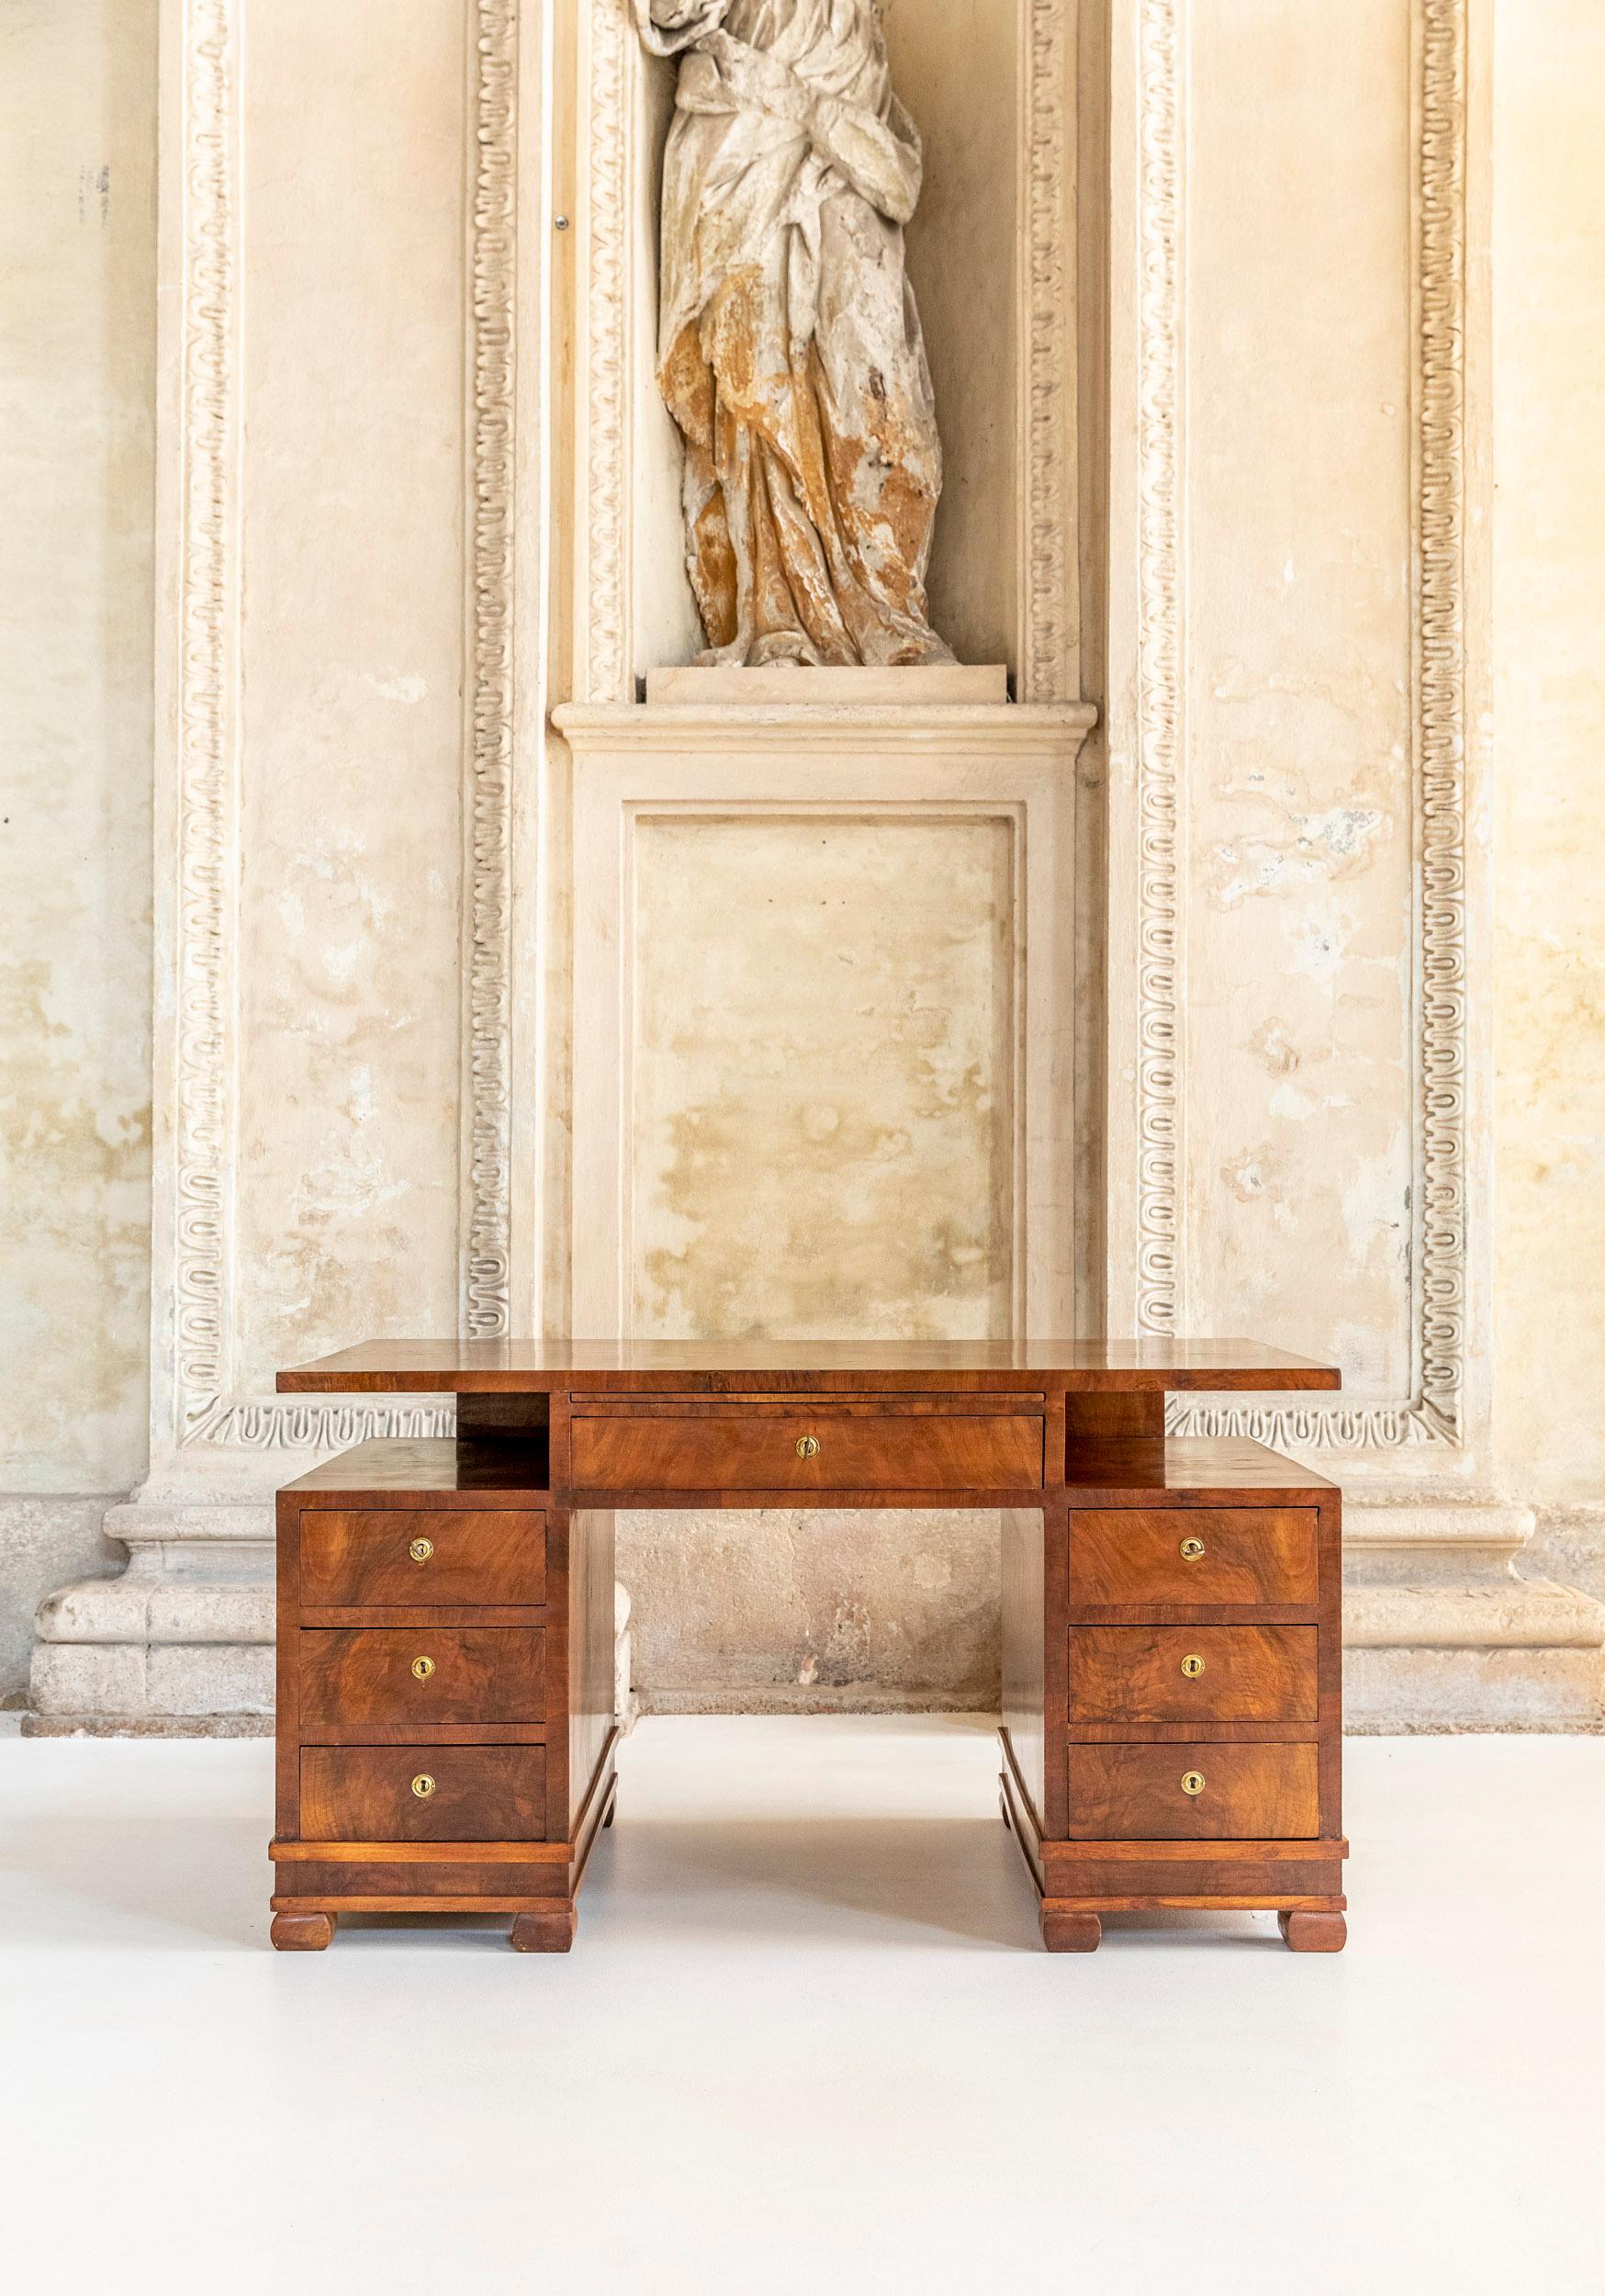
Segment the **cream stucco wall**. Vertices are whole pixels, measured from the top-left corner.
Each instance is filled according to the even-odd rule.
[[[463,695],[462,565],[465,27],[462,8],[434,0],[277,0],[253,14],[253,68],[244,84],[241,266],[254,287],[241,306],[241,484],[253,510],[241,530],[240,717],[241,877],[231,972],[247,1058],[239,1070],[235,1361],[240,1384],[261,1392],[286,1356],[326,1351],[356,1322],[451,1329],[456,1320]]]
[[[0,322],[0,1704],[18,1697],[26,1683],[34,1604],[65,1577],[116,1565],[99,1527],[106,1504],[138,1480],[146,1461],[150,1260],[152,640],[156,93],[156,0],[14,0],[0,12],[0,186],[5,284]]]
[[[1187,1199],[1184,1316],[1341,1359],[1354,1400],[1379,1400],[1409,1387],[1410,781],[1410,281],[1400,254],[1411,229],[1409,9],[1398,0],[1350,0],[1340,9],[1264,0],[1258,6],[1196,9],[1191,43],[1187,210],[1185,602],[1190,671],[1185,689]]]
[[[631,1332],[643,1338],[699,1339],[759,1332],[778,1339],[1003,1337],[1011,1330],[1016,1012],[1014,840],[1006,820],[781,816],[751,821],[663,818],[642,825],[636,839],[634,1268]]]
[[[1558,1574],[1605,1596],[1605,682],[1599,643],[1605,625],[1605,145],[1599,131],[1605,96],[1605,14],[1589,0],[1502,0],[1498,12],[1493,209],[1495,685],[1498,1202],[1497,1435],[1503,1480],[1539,1509],[1543,1555]]]

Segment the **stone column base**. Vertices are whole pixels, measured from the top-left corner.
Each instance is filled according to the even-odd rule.
[[[87,1713],[42,1713],[29,1710],[22,1715],[18,1734],[27,1739],[92,1738],[185,1739],[271,1739],[274,1733],[273,1716],[246,1714],[174,1715],[158,1713],[135,1717],[104,1710]],[[94,1685],[79,1685],[79,1690],[93,1693]]]
[[[1505,1504],[1470,1503],[1445,1506],[1352,1504],[1346,1511],[1347,1554],[1345,1699],[1348,1729],[1362,1734],[1498,1731],[1592,1733],[1605,1730],[1605,1603],[1546,1579],[1521,1575],[1519,1564],[1535,1529],[1532,1510]]]
[[[1565,1649],[1418,1650],[1394,1649],[1351,1651],[1345,1662],[1346,1728],[1351,1735],[1457,1734],[1480,1732],[1596,1734],[1605,1730],[1605,1714],[1601,1708],[1599,1652]]]
[[[105,1519],[106,1535],[129,1545],[130,1563],[120,1578],[82,1581],[51,1595],[39,1606],[30,1678],[30,1709],[21,1724],[26,1736],[266,1736],[273,1732],[275,1568],[271,1508],[247,1506],[132,1503],[111,1507]]]

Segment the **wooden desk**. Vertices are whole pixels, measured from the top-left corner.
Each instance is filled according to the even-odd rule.
[[[365,1443],[280,1492],[275,1946],[324,1948],[342,1911],[508,1912],[520,1950],[567,1950],[587,1857],[613,1814],[613,1509],[786,1505],[985,1508],[1004,1514],[1002,1807],[1038,1895],[1043,1940],[1051,1951],[1094,1951],[1105,1911],[1157,1908],[1275,1908],[1293,1950],[1338,1951],[1345,1940],[1341,1805],[1341,1497],[1334,1485],[1254,1443],[1166,1441],[1167,1391],[1334,1389],[1336,1371],[1247,1343],[746,1345],[375,1342],[279,1376],[280,1391],[455,1393],[457,1441]]]

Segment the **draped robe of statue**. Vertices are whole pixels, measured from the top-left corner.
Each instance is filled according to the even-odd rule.
[[[933,393],[903,239],[921,187],[919,134],[893,94],[876,0],[634,0],[643,38],[654,54],[680,57],[676,107],[664,166],[659,385],[685,443],[684,500],[688,568],[708,639],[707,664],[904,665],[953,659],[928,624],[925,580],[942,470]]]

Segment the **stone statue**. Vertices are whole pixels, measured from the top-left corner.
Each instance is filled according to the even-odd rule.
[[[904,253],[904,229],[919,197],[923,158],[918,132],[892,92],[877,0],[634,0],[643,39],[654,55],[680,58],[676,108],[664,168],[659,386],[685,442],[687,566],[710,645],[703,664],[904,665],[953,660],[928,624],[925,578],[942,473],[933,392]]]

